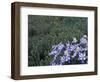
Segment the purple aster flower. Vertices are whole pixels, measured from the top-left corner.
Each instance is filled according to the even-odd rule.
[[[54,65],[58,65],[54,62],[52,62],[49,64],[53,66]]]
[[[79,53],[79,57],[78,60],[85,61],[87,58],[85,51],[84,53]]]
[[[50,53],[48,54],[53,57],[52,62],[51,60],[50,65],[63,65],[65,61],[66,62],[71,63],[70,59],[71,61],[71,57],[74,62],[74,57],[76,61],[76,58],[79,62],[84,63],[85,63],[85,62],[87,59],[88,43],[87,36],[86,35],[82,35],[84,36],[80,39],[80,43],[78,43],[77,39],[74,37],[72,42],[69,42],[68,40],[68,42],[64,44],[61,42],[59,44],[55,45],[52,46],[52,49]]]
[[[67,56],[68,55],[63,55],[61,58],[61,62],[63,63],[67,61],[70,61],[70,56],[69,55]]]
[[[81,51],[85,51],[85,52],[89,49],[87,47],[85,48],[81,48]]]
[[[52,50],[49,54],[49,55],[53,55],[53,56],[57,54],[58,53],[55,49],[53,52]]]
[[[75,45],[70,45],[70,51],[74,51],[76,47]]]
[[[80,43],[83,44],[87,44],[88,42],[86,36],[85,35],[80,39]]]
[[[62,50],[64,48],[64,44],[60,43],[59,45],[58,43],[58,50]]]

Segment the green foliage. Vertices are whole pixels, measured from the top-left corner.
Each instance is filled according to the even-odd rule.
[[[49,64],[52,59],[48,54],[50,51],[52,47],[52,45],[60,43],[60,42],[65,43],[68,41],[72,40],[73,37],[75,37],[79,40],[80,37],[82,37],[82,35],[86,34],[87,36],[87,18],[83,17],[68,17],[52,16],[43,16],[29,15],[28,18],[28,66],[44,66],[49,65]]]

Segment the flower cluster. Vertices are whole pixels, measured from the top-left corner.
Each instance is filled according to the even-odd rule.
[[[63,43],[61,42],[58,44],[57,45],[53,45],[52,48],[51,53],[50,51],[49,56],[51,56],[53,58],[51,62],[50,61],[50,65],[59,65],[74,64],[86,64],[87,62],[88,56],[87,58],[88,54],[88,40],[87,35],[82,35],[84,36],[80,38],[80,41],[78,41],[74,36],[73,39],[70,43],[69,40],[67,43]]]

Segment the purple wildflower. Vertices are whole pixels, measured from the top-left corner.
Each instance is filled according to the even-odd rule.
[[[64,44],[61,42],[57,45],[53,45],[52,48],[51,52],[48,54],[51,56],[53,56],[53,59],[50,63],[50,65],[62,65],[66,62],[72,64],[72,62],[70,61],[76,60],[82,63],[86,63],[85,62],[87,59],[88,43],[87,36],[85,35],[84,34],[82,38],[81,38],[79,43],[78,44],[78,40],[74,37],[72,42],[69,42],[68,40],[68,42]]]

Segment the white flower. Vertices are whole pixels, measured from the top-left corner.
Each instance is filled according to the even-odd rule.
[[[76,52],[80,51],[80,47],[77,46],[76,51]]]
[[[73,39],[72,43],[76,43],[77,41],[76,37],[73,37]]]
[[[87,35],[83,35],[84,38],[87,38]]]

